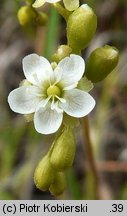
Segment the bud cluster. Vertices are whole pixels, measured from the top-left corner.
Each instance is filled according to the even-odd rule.
[[[26,27],[29,25],[36,26],[43,26],[47,23],[48,19],[48,15],[47,17],[46,13],[42,12],[39,12],[34,9],[31,5],[25,5],[27,6],[22,6],[18,11],[17,15],[20,25]]]
[[[64,192],[66,185],[66,181],[65,172],[72,164],[74,159],[75,151],[75,143],[74,136],[72,130],[72,128],[68,127],[64,127],[61,133],[55,140],[49,151],[46,156],[44,156],[37,166],[34,175],[34,181],[36,185],[36,187],[43,191],[49,190],[52,194],[56,196],[59,195]]]
[[[57,62],[57,63],[62,59],[69,55],[71,54],[69,53],[81,54],[81,51],[87,47],[93,38],[96,32],[97,24],[97,17],[92,8],[90,8],[87,4],[83,4],[72,12],[73,13],[70,13],[66,19],[67,25],[67,45],[63,45],[59,46],[57,52],[52,56],[53,61]],[[92,82],[93,83],[99,82],[103,80],[107,77],[107,75],[111,73],[116,66],[117,66],[119,58],[119,51],[114,47],[108,46],[110,45],[105,45],[104,47],[98,48],[93,51],[89,57],[86,63],[86,70],[85,74],[88,80]],[[59,11],[59,8],[57,4],[57,6],[58,12],[61,13],[61,7]]]

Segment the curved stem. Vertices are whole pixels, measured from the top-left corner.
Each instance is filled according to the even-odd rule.
[[[65,9],[62,5],[58,3],[54,3],[53,5],[54,7],[58,12],[66,21],[67,23],[68,18],[72,12],[69,11]]]
[[[95,193],[96,198],[99,199],[99,181],[98,174],[95,161],[94,158],[93,152],[92,145],[90,137],[90,133],[89,120],[87,115],[85,118],[84,116],[83,123],[84,127],[82,128],[84,128],[83,133],[84,133],[85,143],[87,154],[88,161],[90,166],[94,181],[94,185]]]

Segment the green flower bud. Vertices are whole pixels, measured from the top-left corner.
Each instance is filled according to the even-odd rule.
[[[48,190],[50,186],[53,182],[54,181],[54,177],[56,173],[54,169],[52,167],[49,160],[49,156],[47,154],[39,163],[36,168],[35,170],[34,177],[34,181],[37,188],[43,191]]]
[[[58,172],[55,177],[54,181],[51,185],[49,189],[51,193],[55,196],[61,195],[64,191],[66,187],[66,178],[64,173],[62,172]]]
[[[51,66],[54,71],[57,66],[57,63],[56,62],[52,62],[51,65]]]
[[[87,62],[86,66],[86,70],[85,75],[86,75],[88,79],[95,83],[100,81],[104,80],[109,73],[117,66],[119,58],[119,51],[115,48],[107,45],[103,47],[95,49],[91,54]]]
[[[97,25],[97,18],[95,14],[91,8],[86,4],[84,4],[81,6],[70,15],[67,24],[67,32],[68,44],[72,49],[74,52],[79,51],[87,47],[89,43],[93,37],[95,33]]]
[[[37,16],[36,17],[36,24],[40,26],[44,26],[47,22],[48,21],[48,17],[47,14],[46,14],[42,12],[38,12]]]
[[[27,6],[22,6],[24,7],[21,7],[18,11],[17,15],[19,22],[22,26],[24,26],[30,23],[33,19],[33,16],[34,18],[36,14],[34,12],[31,7]]]
[[[60,61],[71,54],[72,50],[68,45],[60,45],[58,48],[57,52],[53,55],[52,60],[58,63]]]
[[[66,169],[72,165],[74,159],[75,151],[75,142],[73,133],[71,128],[67,127],[66,127],[63,132],[58,138],[54,144],[54,146],[50,157],[50,161],[53,167],[58,171],[62,171]]]

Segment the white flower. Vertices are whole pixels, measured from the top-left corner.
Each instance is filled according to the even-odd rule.
[[[67,10],[71,11],[76,10],[79,6],[79,0],[63,0],[64,5]],[[40,7],[41,6],[46,2],[54,4],[55,3],[61,1],[59,0],[35,0],[35,1],[32,6],[36,8]]]
[[[14,90],[9,94],[8,99],[9,104],[12,110],[18,113],[25,114],[35,113],[34,116],[34,121],[35,129],[40,133],[44,134],[48,134],[56,132],[60,126],[62,122],[63,118],[63,112],[66,112],[68,115],[79,118],[84,116],[91,112],[95,105],[95,100],[91,97],[89,93],[83,91],[76,88],[79,80],[82,78],[85,68],[85,64],[83,58],[77,55],[70,55],[70,57],[67,57],[60,61],[54,71],[51,66],[47,59],[36,54],[32,54],[27,56],[23,60],[23,68],[25,76],[28,82],[28,84],[20,87]]]

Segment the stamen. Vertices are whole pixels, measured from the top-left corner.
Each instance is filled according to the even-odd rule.
[[[61,98],[56,95],[55,96],[56,98],[60,100],[60,102],[65,103],[66,103],[66,100],[63,98]]]
[[[50,95],[48,98],[44,99],[43,98],[39,104],[39,107],[45,107],[49,101],[51,97]]]
[[[59,113],[63,113],[63,111],[60,107],[59,109],[59,105],[58,102],[59,104],[58,100],[55,104],[55,110]]]
[[[55,105],[54,96],[52,98],[51,109],[54,110],[55,109]]]

